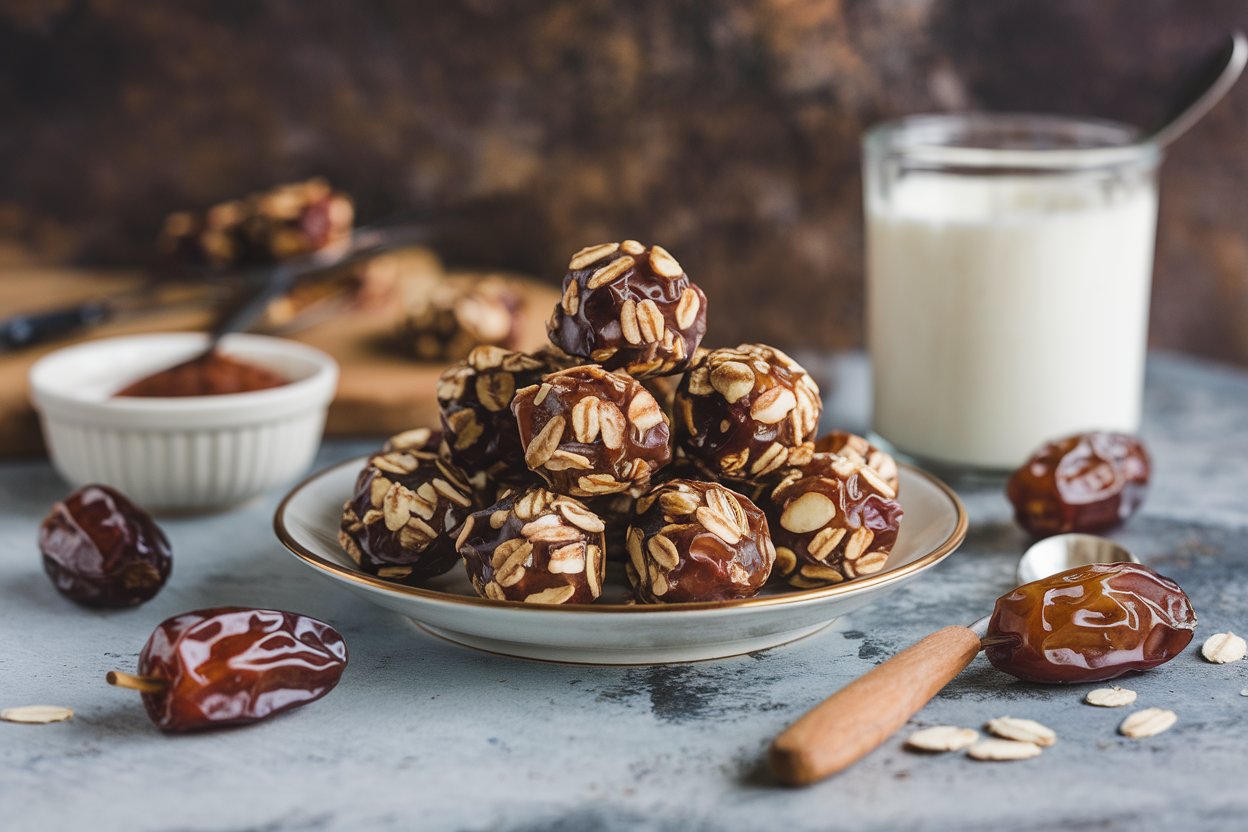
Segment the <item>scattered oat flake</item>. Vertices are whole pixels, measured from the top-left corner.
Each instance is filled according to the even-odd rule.
[[[1057,737],[1053,730],[1033,720],[1006,716],[989,720],[985,726],[986,730],[998,737],[1009,740],[1028,743],[1043,747],[1052,746],[1056,741]]]
[[[1148,708],[1133,713],[1124,719],[1119,728],[1119,732],[1124,736],[1135,739],[1154,736],[1167,730],[1174,725],[1177,720],[1177,716],[1174,711],[1157,708]]]
[[[906,740],[906,747],[915,750],[931,752],[944,752],[961,750],[975,743],[979,738],[979,733],[973,729],[964,728],[948,725],[939,725],[916,731]]]
[[[1248,644],[1245,639],[1230,632],[1217,633],[1206,639],[1201,649],[1202,656],[1211,663],[1222,664],[1242,660],[1248,652]]]
[[[1090,691],[1086,696],[1084,701],[1088,704],[1100,707],[1121,707],[1134,703],[1138,697],[1135,691],[1115,686],[1105,688],[1100,688]]]
[[[74,714],[73,710],[67,707],[47,705],[31,705],[29,706],[12,707],[0,710],[0,720],[18,723],[35,724],[43,724],[64,721],[70,719]]]
[[[1042,749],[1033,743],[1002,739],[989,739],[978,742],[970,747],[967,752],[968,756],[975,760],[986,761],[1007,761],[1027,759],[1037,756],[1042,753]]]

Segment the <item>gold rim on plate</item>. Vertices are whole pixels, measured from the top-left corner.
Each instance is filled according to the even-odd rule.
[[[935,565],[952,553],[965,539],[968,529],[968,517],[962,501],[947,484],[920,468],[901,462],[897,465],[924,479],[939,490],[955,508],[957,516],[955,527],[945,540],[926,554],[901,566],[868,576],[820,588],[788,591],[777,595],[707,602],[685,602],[669,604],[534,604],[521,601],[500,601],[396,583],[343,566],[311,551],[296,540],[286,527],[285,516],[289,503],[307,486],[338,469],[350,465],[361,466],[370,454],[341,462],[312,474],[300,482],[282,499],[275,512],[273,524],[275,533],[282,545],[294,555],[319,571],[381,591],[439,602],[495,609],[505,607],[547,611],[655,614],[698,610],[774,606],[804,603],[837,596],[846,596],[897,581]]]

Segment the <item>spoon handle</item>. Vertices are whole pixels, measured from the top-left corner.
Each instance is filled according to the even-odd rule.
[[[968,665],[981,648],[979,636],[968,627],[950,626],[926,637],[851,683],[805,714],[774,740],[770,750],[770,765],[775,775],[787,785],[807,785],[843,770],[879,746]]]

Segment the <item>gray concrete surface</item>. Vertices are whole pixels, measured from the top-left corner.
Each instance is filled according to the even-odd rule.
[[[760,765],[767,741],[802,711],[883,659],[940,626],[974,619],[1012,585],[1013,563],[1025,544],[996,483],[959,483],[973,520],[968,543],[942,566],[874,606],[805,641],[756,655],[684,666],[602,668],[534,663],[479,654],[444,643],[311,575],[284,553],[269,531],[276,495],[228,515],[164,521],[176,549],[171,584],[143,608],[118,612],[85,611],[58,596],[43,574],[34,542],[38,521],[65,487],[44,463],[0,465],[0,707],[33,703],[65,704],[78,711],[73,721],[41,727],[0,723],[0,829],[230,832],[316,830],[857,830],[1241,830],[1247,826],[1248,662],[1218,667],[1202,662],[1197,649],[1203,637],[1223,629],[1248,630],[1248,374],[1159,355],[1150,367],[1146,437],[1156,457],[1156,483],[1144,510],[1118,537],[1189,590],[1202,622],[1194,646],[1167,666],[1124,683],[1140,693],[1139,706],[1172,707],[1180,716],[1175,729],[1146,741],[1123,740],[1114,730],[1125,712],[1080,705],[1088,686],[1057,688],[1023,684],[995,671],[980,658],[913,721],[972,725],[1005,714],[1039,719],[1057,730],[1060,741],[1036,760],[979,764],[959,755],[919,756],[900,749],[901,734],[844,775],[801,792],[776,787]],[[103,683],[105,670],[131,667],[152,626],[178,611],[225,603],[289,608],[324,618],[344,631],[352,661],[338,689],[320,702],[262,725],[196,736],[166,737],[150,726],[136,697]],[[838,365],[833,418],[851,423],[859,417],[861,363]],[[363,443],[337,443],[323,450],[320,464],[363,451]]]

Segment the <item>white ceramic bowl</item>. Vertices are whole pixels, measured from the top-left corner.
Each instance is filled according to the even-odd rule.
[[[220,348],[228,355],[272,370],[291,380],[289,384],[267,390],[225,395],[166,398],[114,397],[128,383],[191,358],[205,349],[208,336],[198,333],[166,333],[105,339],[83,343],[51,353],[34,364],[29,375],[32,401],[40,416],[45,441],[56,469],[75,486],[94,482],[112,485],[146,508],[161,510],[208,510],[238,504],[286,483],[307,470],[319,446],[328,406],[336,389],[338,372],[335,360],[317,349],[279,338],[238,334],[225,337]]]
[[[377,605],[407,616],[428,632],[455,643],[496,653],[535,659],[598,664],[647,664],[703,660],[765,649],[818,632],[840,616],[872,603],[943,560],[961,544],[967,532],[967,514],[954,492],[930,474],[904,464],[900,468],[900,498],[905,514],[900,534],[883,572],[825,588],[798,590],[769,586],[756,598],[720,602],[625,606],[625,579],[619,565],[609,562],[603,597],[598,603],[556,606],[493,601],[476,596],[461,565],[421,587],[399,585],[361,572],[336,541],[343,505],[365,460],[361,457],[322,471],[295,488],[280,505],[273,520],[278,538],[305,565],[335,583]]]

